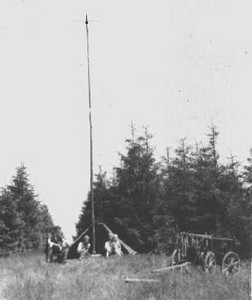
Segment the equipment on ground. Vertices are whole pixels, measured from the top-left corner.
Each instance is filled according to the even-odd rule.
[[[236,250],[237,246],[234,239],[226,238],[213,237],[212,235],[181,232],[177,238],[176,246],[173,252],[172,256],[171,265],[179,265],[185,262],[189,262],[193,265],[201,265],[205,271],[212,271],[216,266],[220,264],[222,273],[226,275],[229,274],[234,274],[238,272],[240,267],[240,260]]]

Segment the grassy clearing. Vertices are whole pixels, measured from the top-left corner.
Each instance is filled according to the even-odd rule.
[[[126,256],[121,258],[115,257],[107,259],[102,257],[96,258],[89,258],[83,261],[69,261],[63,265],[46,263],[42,255],[34,254],[29,256],[6,258],[0,260],[0,299],[29,300],[44,300],[59,299],[63,300],[74,299],[94,299],[98,300],[107,299],[129,299],[136,300],[147,299],[151,300],[158,299],[177,299],[181,300],[186,299],[190,299],[194,300],[201,299],[217,300],[234,299],[250,299],[250,263],[244,263],[240,273],[235,276],[224,277],[218,268],[214,273],[210,274],[203,273],[200,269],[191,268],[188,272],[178,272],[174,271],[163,275],[153,275],[150,270],[167,266],[169,260],[166,256],[148,255]],[[123,279],[127,278],[152,278],[159,279],[161,282],[153,283],[125,283]]]

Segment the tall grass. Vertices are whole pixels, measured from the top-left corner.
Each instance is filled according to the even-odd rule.
[[[194,300],[201,299],[217,300],[234,299],[238,300],[243,299],[250,299],[250,264],[244,265],[239,274],[232,276],[223,276],[219,269],[210,274],[202,272],[201,269],[192,268],[184,272],[172,271],[162,275],[156,275],[151,273],[151,269],[160,268],[168,265],[169,260],[166,256],[148,255],[126,256],[121,258],[117,257],[113,257],[108,259],[102,257],[94,258],[88,258],[83,261],[69,261],[65,264],[46,263],[43,255],[31,254],[28,256],[4,258],[0,260],[0,299],[29,300],[44,300],[59,299],[63,300],[74,299],[94,299],[98,300],[109,299],[129,299],[136,300],[147,299],[151,300],[158,299],[190,299]],[[160,281],[144,283],[145,282],[126,283],[124,278],[154,278]]]

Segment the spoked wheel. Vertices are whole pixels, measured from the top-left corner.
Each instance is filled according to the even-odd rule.
[[[221,269],[223,274],[226,275],[230,274],[234,274],[238,272],[240,267],[240,260],[237,254],[231,251],[229,252],[227,252],[223,258],[222,262],[222,266]]]
[[[181,263],[181,259],[180,250],[176,249],[175,249],[172,254],[171,262],[171,266],[177,265]]]
[[[208,251],[204,260],[205,271],[208,272],[213,271],[216,266],[216,259],[215,255],[212,251]]]

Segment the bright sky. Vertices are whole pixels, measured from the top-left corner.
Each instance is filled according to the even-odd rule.
[[[167,146],[175,147],[183,136],[190,142],[206,140],[207,127],[214,121],[220,132],[218,149],[223,157],[229,156],[229,148],[240,161],[247,157],[252,146],[251,89],[252,68],[251,11],[251,0],[211,0],[207,1],[197,0],[122,1],[110,0],[105,1],[35,0],[0,0],[0,78],[1,82],[0,95],[1,106],[0,113],[1,152],[0,159],[0,187],[8,184],[15,173],[15,168],[23,161],[27,167],[31,181],[42,202],[47,204],[56,224],[60,225],[68,238],[75,233],[75,224],[89,188],[89,140],[86,38],[84,19],[87,12],[89,17],[91,78],[94,134],[94,165],[97,172],[99,164],[108,172],[118,163],[118,151],[124,151],[131,121],[135,122],[140,132],[143,125],[147,125],[154,136],[153,143],[156,147],[157,158],[164,154]]]

